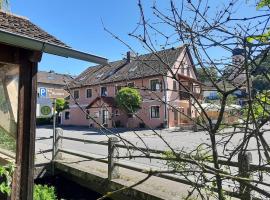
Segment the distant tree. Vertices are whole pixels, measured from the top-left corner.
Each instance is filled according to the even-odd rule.
[[[68,103],[65,99],[61,98],[57,98],[56,101],[56,110],[57,114],[58,114],[64,110],[68,109],[69,107]]]
[[[209,77],[211,77],[213,81],[216,81],[218,79],[218,75],[217,71],[214,67],[211,67],[203,69],[201,68],[197,68],[197,77],[201,82],[205,82],[209,81]]]
[[[9,0],[0,0],[0,10],[7,10],[9,6]]]
[[[269,82],[270,78],[270,56],[268,53],[266,56],[260,57],[257,59],[256,64],[257,65],[253,71],[251,72],[252,76],[252,86],[255,93],[261,92],[265,90],[269,90],[270,88]],[[263,56],[263,53],[262,54]]]
[[[142,98],[138,90],[137,90],[133,88],[125,87],[121,89],[116,96],[116,100],[119,107],[126,111],[126,112],[130,114],[134,113],[141,108],[140,107],[140,106],[142,102]]]
[[[265,76],[263,75],[258,75],[254,77],[253,80],[252,85],[255,93],[260,92],[266,90],[270,90],[270,86],[269,82]],[[268,75],[269,77],[269,74]]]

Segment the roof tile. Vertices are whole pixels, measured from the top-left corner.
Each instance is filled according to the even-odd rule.
[[[26,18],[11,14],[6,12],[0,11],[0,30],[11,33],[16,34],[33,39],[41,41],[55,45],[70,48],[66,44],[62,42],[53,36],[49,34],[42,29],[31,22],[27,19]]]

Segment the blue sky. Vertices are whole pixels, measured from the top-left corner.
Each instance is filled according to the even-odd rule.
[[[111,61],[123,58],[128,49],[110,36],[110,35],[103,30],[101,19],[102,19],[106,27],[132,45],[140,53],[145,52],[141,46],[131,39],[126,35],[135,28],[136,24],[140,18],[136,0],[78,0],[74,1],[70,0],[16,0],[10,0],[11,10],[15,14],[24,16],[28,18],[33,22],[41,27],[75,49],[81,50],[90,53],[106,57]],[[39,70],[53,70],[60,73],[68,73],[73,75],[77,75],[89,66],[93,64],[71,59],[62,58],[45,54],[39,66]],[[168,7],[167,0],[158,0],[159,6],[164,8]],[[145,7],[149,7],[152,1],[144,0]]]

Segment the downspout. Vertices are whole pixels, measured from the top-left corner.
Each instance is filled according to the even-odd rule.
[[[164,87],[163,92],[163,96],[165,104],[164,109],[164,128],[168,128],[169,126],[168,113],[167,98],[167,87],[168,89],[167,81],[167,77],[165,76],[163,76],[163,80],[162,78]]]

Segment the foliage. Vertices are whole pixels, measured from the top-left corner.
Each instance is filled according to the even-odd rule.
[[[14,162],[9,164],[4,166],[0,166],[0,192],[5,195],[10,196],[11,192],[12,179],[15,168]],[[34,188],[34,200],[56,200],[57,198],[55,192],[55,188],[51,186],[52,187],[50,187],[46,185],[35,185]]]
[[[16,147],[16,143],[15,139],[8,134],[5,130],[0,127],[0,148],[2,148],[10,151],[15,152]]]
[[[37,118],[36,120],[36,124],[39,125],[47,125],[52,124],[53,119],[52,118],[52,117],[48,118]]]
[[[55,188],[53,186],[41,185],[35,185],[34,188],[34,200],[56,200],[57,198],[55,192]]]
[[[258,3],[257,8],[257,9],[261,9],[262,8],[270,5],[270,0],[262,0]]]
[[[244,113],[243,111],[244,118],[246,118],[247,119],[251,112],[250,112],[251,110],[254,114],[254,118],[258,120],[263,120],[269,117],[270,116],[269,111],[270,113],[270,92],[268,91],[264,91],[262,92],[257,94],[255,98],[255,99],[252,104],[252,108],[249,108],[247,105],[244,109]]]
[[[252,83],[253,88],[255,91],[256,92],[261,92],[265,90],[270,90],[270,86],[269,82],[265,76],[263,75],[258,75],[254,77]],[[268,74],[269,78],[270,78],[270,77]]]
[[[128,113],[134,113],[139,109],[142,102],[142,98],[138,90],[137,90],[133,88],[125,87],[121,89],[116,96],[116,101],[119,107],[126,111]]]
[[[57,98],[56,101],[56,109],[57,113],[59,113],[63,111],[64,110],[68,109],[69,108],[68,101],[67,101],[63,98]]]
[[[0,166],[0,175],[1,179],[0,184],[0,192],[9,196],[10,196],[11,192],[11,188],[13,172],[14,172],[15,166],[12,162],[11,164],[9,164],[5,166]]]
[[[9,0],[0,0],[0,10],[3,10],[9,6]]]
[[[266,42],[270,40],[270,32],[269,27],[268,27],[266,32],[260,35],[253,36],[247,37],[247,42],[252,43],[256,41],[259,42]],[[269,8],[270,4],[270,0],[260,0],[256,8],[258,10],[262,8],[267,7]]]
[[[208,67],[210,68],[205,68],[205,72],[202,68],[197,68],[196,71],[197,73],[197,77],[201,82],[205,82],[209,81],[209,76],[211,77],[213,81],[216,81],[218,79],[218,75],[217,70],[213,67]]]

